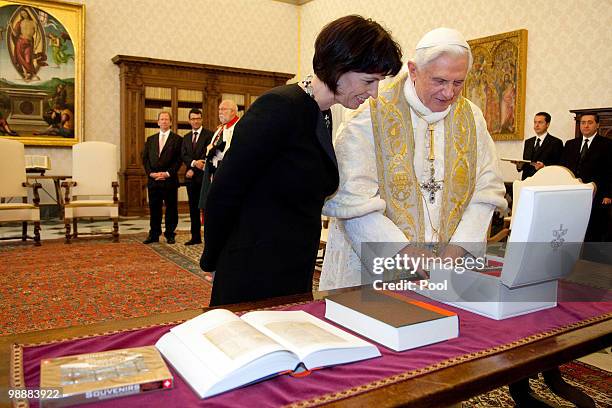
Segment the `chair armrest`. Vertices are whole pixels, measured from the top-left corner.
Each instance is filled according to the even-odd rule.
[[[114,203],[118,203],[118,192],[119,184],[117,181],[113,181],[112,183],[113,191],[113,201]]]
[[[494,235],[489,237],[486,242],[499,242],[505,238],[509,237],[510,231],[508,228],[503,228],[503,229],[498,232],[498,233]]]
[[[71,198],[70,192],[70,188],[77,185],[77,181],[64,181],[61,183],[61,187],[65,188],[65,192],[64,203],[67,204],[70,202],[70,196]]]
[[[37,207],[38,207],[40,202],[40,198],[38,190],[42,187],[41,183],[37,182],[31,183],[27,182],[23,182],[22,185],[24,187],[28,187],[33,189],[33,204]]]

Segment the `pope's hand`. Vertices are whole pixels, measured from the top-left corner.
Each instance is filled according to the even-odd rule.
[[[424,260],[428,258],[432,258],[435,256],[433,252],[427,249],[426,249],[408,245],[397,253],[402,256],[406,255],[411,258],[420,258]],[[423,279],[429,279],[429,275],[427,270],[423,269],[424,262],[417,263],[413,263],[420,266],[413,272]]]
[[[444,247],[444,248],[440,256],[442,259],[449,258],[453,260],[453,261],[457,259],[462,258],[466,255],[467,251],[463,248],[457,245],[453,244],[449,244]]]

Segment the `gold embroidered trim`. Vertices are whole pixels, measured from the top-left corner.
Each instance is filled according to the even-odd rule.
[[[380,196],[386,203],[385,215],[391,219],[402,231],[410,242],[424,242],[424,208],[418,194],[419,184],[414,171],[414,141],[410,109],[402,94],[405,82],[408,78],[408,73],[404,73],[395,80],[388,88],[381,92],[378,98],[370,100],[371,115],[376,156]]]
[[[445,119],[445,165],[444,176],[445,180],[450,180],[450,189],[445,185],[443,189],[442,204],[439,228],[441,242],[448,242],[456,229],[471,198],[475,188],[477,157],[477,135],[473,113],[469,104],[465,98],[460,97]]]
[[[414,169],[414,135],[410,108],[403,94],[405,82],[409,79],[407,72],[399,77],[375,99],[370,100],[371,115],[375,147],[380,196],[386,203],[385,213],[402,231],[410,242],[425,242],[424,211],[419,182]],[[438,240],[442,242],[448,242],[457,227],[474,191],[477,161],[477,139],[476,128],[472,110],[466,99],[461,97],[453,106],[444,120],[445,135],[444,178]]]
[[[23,373],[23,348],[19,345],[12,343],[10,353],[9,380],[9,388],[25,388],[25,381]],[[29,403],[27,399],[15,399],[13,402],[13,407],[20,408],[29,408]]]

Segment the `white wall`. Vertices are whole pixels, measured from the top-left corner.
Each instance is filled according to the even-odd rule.
[[[435,27],[444,26],[459,29],[469,40],[524,28],[528,30],[527,76],[525,118],[525,137],[532,136],[533,115],[539,111],[547,111],[553,116],[549,132],[565,140],[573,136],[574,124],[570,109],[612,106],[612,8],[612,0],[584,0],[564,1],[542,0],[465,0],[461,1],[439,0],[315,0],[301,7],[301,44],[300,73],[304,75],[311,71],[314,39],[319,31],[327,22],[347,14],[359,14],[372,18],[391,30],[393,35],[403,48],[405,59],[412,56],[416,44],[422,35]],[[500,156],[522,156],[523,141],[496,143]],[[506,181],[518,178],[514,166],[504,162],[501,167]]]

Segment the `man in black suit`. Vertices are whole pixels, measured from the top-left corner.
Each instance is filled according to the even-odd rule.
[[[584,183],[595,182],[596,186],[596,193],[593,200],[591,214],[584,241],[591,242],[602,242],[610,227],[609,211],[612,200],[612,140],[598,134],[599,124],[599,118],[597,114],[583,114],[580,120],[580,129],[582,136],[566,142],[564,147],[561,164],[574,172],[575,176],[580,178]]]
[[[523,159],[531,161],[528,163],[516,163],[517,170],[522,172],[522,180],[534,175],[536,171],[545,166],[552,165],[556,165],[560,163],[561,156],[563,149],[563,142],[558,138],[551,135],[547,132],[551,119],[550,113],[544,112],[538,112],[534,118],[534,129],[536,136],[527,139],[524,144]]]
[[[201,227],[200,210],[198,206],[204,173],[206,147],[211,141],[213,134],[212,132],[202,127],[202,112],[198,109],[192,109],[189,113],[189,121],[192,128],[192,131],[185,135],[183,139],[181,154],[182,159],[187,169],[185,176],[186,187],[188,195],[191,226],[191,239],[184,244],[186,245],[202,244],[201,233]]]
[[[149,236],[143,242],[147,244],[158,242],[161,234],[162,207],[165,203],[165,236],[168,244],[175,244],[175,232],[178,222],[178,171],[181,165],[181,154],[182,138],[170,130],[172,119],[169,112],[163,111],[158,114],[158,124],[160,128],[160,132],[149,137],[146,142],[142,156],[143,163],[148,180],[147,186],[149,199],[150,221],[150,227]]]

